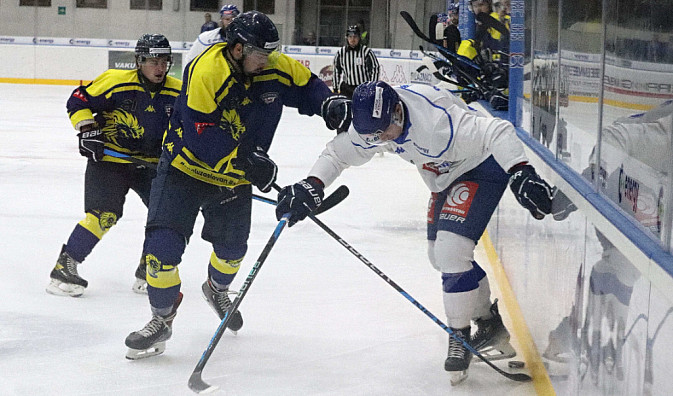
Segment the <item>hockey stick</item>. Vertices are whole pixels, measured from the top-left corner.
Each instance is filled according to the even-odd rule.
[[[420,310],[427,316],[456,340],[462,343],[464,347],[499,373],[509,379],[514,381],[521,382],[531,381],[532,379],[529,375],[522,373],[510,373],[501,369],[488,360],[465,340],[459,337],[446,325],[391,279],[369,261],[361,254],[321,221],[312,215],[308,215],[315,223],[343,246],[347,250],[361,261]]]
[[[315,211],[314,215],[317,215],[330,209],[345,199],[349,194],[349,190],[347,186],[341,184],[333,193],[326,197],[321,206]],[[128,161],[135,164],[145,166],[152,169],[157,169],[157,164],[155,163],[136,158],[124,153],[117,152],[109,149],[104,149],[104,154],[110,156]],[[252,194],[252,198],[256,200],[274,205],[276,205],[277,201],[266,197],[255,194]]]
[[[229,311],[227,311],[225,315],[198,362],[189,379],[188,385],[191,390],[197,393],[211,393],[219,388],[208,384],[202,379],[202,372],[205,366],[227,327],[232,317],[229,313],[237,310],[251,285],[287,223],[290,213],[283,215],[273,233],[243,284]]]

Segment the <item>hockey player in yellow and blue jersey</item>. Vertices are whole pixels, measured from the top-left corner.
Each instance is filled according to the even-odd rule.
[[[153,317],[143,329],[132,333],[126,338],[127,358],[138,359],[162,353],[172,332],[172,322],[182,298],[178,267],[200,210],[205,222],[200,236],[214,246],[208,266],[208,276],[202,287],[202,292],[221,320],[232,304],[228,296],[228,290],[246,253],[251,220],[252,185],[267,193],[276,179],[277,167],[267,154],[282,114],[283,106],[295,107],[303,115],[321,114],[331,130],[349,123],[349,112],[343,110],[344,99],[334,97],[328,87],[315,75],[297,61],[279,52],[279,37],[275,25],[265,14],[255,11],[240,14],[227,28],[225,42],[212,45],[187,65],[183,75],[183,86],[164,141],[164,149],[152,188],[144,248],[147,265],[147,289]],[[239,311],[232,314],[229,330],[238,331],[244,322]]]
[[[67,109],[71,121],[78,133],[80,154],[88,158],[85,176],[85,218],[78,223],[63,247],[56,264],[51,273],[47,293],[78,297],[89,284],[78,273],[78,265],[82,263],[105,233],[122,217],[126,193],[131,189],[139,195],[145,205],[149,204],[150,186],[156,171],[104,154],[104,150],[109,149],[150,162],[157,163],[161,152],[161,141],[181,85],[180,80],[166,75],[172,63],[171,47],[165,36],[158,34],[145,34],[138,40],[135,50],[137,70],[107,70],[87,86],[81,86],[74,91],[67,102]],[[140,270],[144,271],[141,260]]]

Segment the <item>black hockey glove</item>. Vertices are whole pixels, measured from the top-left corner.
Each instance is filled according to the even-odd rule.
[[[277,166],[274,161],[269,158],[268,154],[258,147],[251,151],[243,150],[239,146],[239,150],[236,162],[236,167],[245,172],[245,178],[262,192],[266,193],[270,191],[273,184],[276,180],[277,174]]]
[[[328,129],[333,130],[337,130],[338,133],[348,130],[352,119],[352,102],[343,95],[333,95],[324,100],[321,106],[321,115],[325,122]]]
[[[104,155],[104,136],[102,131],[94,124],[89,124],[81,127],[78,134],[79,142],[79,150],[80,154],[96,162],[101,161]]]
[[[527,164],[520,164],[510,168],[510,187],[517,200],[524,208],[529,210],[534,217],[539,220],[543,219],[545,215],[551,213],[553,194],[552,187],[537,174],[532,166]]]
[[[306,218],[309,214],[317,209],[321,204],[324,196],[323,183],[315,177],[310,177],[292,185],[282,188],[278,195],[276,210],[276,216],[279,221],[286,212],[291,214],[288,223],[289,227]]]

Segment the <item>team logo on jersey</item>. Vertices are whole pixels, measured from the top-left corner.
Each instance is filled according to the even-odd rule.
[[[117,215],[111,212],[101,212],[99,215],[99,224],[101,229],[105,232],[107,232],[111,227],[115,225],[117,221]]]
[[[200,123],[196,122],[198,123],[194,123],[197,134],[197,135],[201,135],[206,127],[214,126],[216,124],[212,123]]]
[[[78,89],[73,92],[73,96],[85,102],[88,102],[88,100],[84,94],[82,93],[80,89]]]
[[[241,121],[239,115],[236,110],[224,110],[220,120],[219,127],[231,135],[234,140],[238,141],[243,133],[245,133],[246,128]]]
[[[173,105],[167,104],[169,105],[165,105],[164,108],[165,113],[169,119],[171,117],[173,110]]]
[[[155,110],[153,106],[152,105],[148,105],[146,109],[145,108],[145,112],[155,112]]]
[[[452,164],[452,163],[448,161],[444,161],[440,163],[431,162],[423,164],[423,169],[429,171],[438,175],[446,173],[448,173]]]
[[[431,193],[431,197],[429,200],[428,204],[427,221],[428,224],[434,224],[434,217],[437,199],[438,197],[438,193]]]
[[[454,215],[465,218],[469,211],[473,199],[478,187],[477,183],[465,181],[457,183],[450,189],[441,211],[442,215]]]
[[[102,113],[105,119],[105,125],[103,129],[107,140],[118,146],[122,146],[119,141],[123,139],[127,140],[129,139],[136,140],[141,139],[144,135],[144,128],[139,123],[136,117],[132,114],[119,108],[111,112]]]
[[[279,94],[276,92],[269,92],[262,94],[260,98],[267,105],[272,103],[278,98]]]

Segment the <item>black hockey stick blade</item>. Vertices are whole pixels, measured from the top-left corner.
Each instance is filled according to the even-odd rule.
[[[190,377],[188,383],[189,388],[193,391],[199,394],[206,394],[211,393],[215,391],[220,388],[217,386],[209,385],[203,380],[201,375],[202,371],[201,370],[197,371],[194,371]]]

